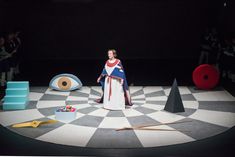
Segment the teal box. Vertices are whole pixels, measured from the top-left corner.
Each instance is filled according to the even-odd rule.
[[[6,95],[28,95],[29,93],[29,92],[28,88],[7,88],[6,91]]]
[[[7,82],[7,88],[29,88],[29,82],[27,81],[11,81]]]
[[[25,109],[28,103],[29,99],[29,82],[27,81],[10,81],[6,83],[8,84],[7,85],[6,94],[4,98],[3,109],[4,110],[16,110]]]
[[[9,103],[4,102],[3,105],[3,110],[19,110],[26,109],[26,107],[28,104],[28,102],[7,102]]]
[[[28,101],[28,96],[26,95],[6,95],[4,98],[4,102],[24,102]]]

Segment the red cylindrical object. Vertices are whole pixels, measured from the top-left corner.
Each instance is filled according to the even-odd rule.
[[[202,89],[206,89],[206,90],[214,88],[218,84],[219,80],[219,73],[217,69],[213,66],[208,64],[203,64],[199,66],[193,71],[193,81],[195,84],[197,88]]]

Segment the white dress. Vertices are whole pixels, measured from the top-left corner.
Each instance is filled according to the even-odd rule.
[[[121,110],[125,109],[125,101],[123,87],[120,80],[106,76],[105,80],[104,91],[103,107],[106,109],[113,110]],[[105,68],[109,76],[111,74],[113,70],[116,66],[116,65],[112,67],[105,65]]]

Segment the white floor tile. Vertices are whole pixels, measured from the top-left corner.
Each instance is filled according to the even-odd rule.
[[[178,87],[181,95],[186,94],[191,94],[190,90],[185,86],[180,86]],[[166,95],[168,96],[171,90],[171,88],[167,89],[164,90]]]
[[[90,92],[91,88],[87,86],[84,86],[80,89],[76,91],[78,91],[83,93],[90,94]]]
[[[169,98],[166,96],[157,96],[153,97],[146,97],[146,101],[165,101]]]
[[[206,110],[198,109],[195,113],[188,117],[194,119],[195,119],[206,122],[222,126],[227,127],[231,127],[235,125],[235,113],[225,112],[216,111],[212,111]]]
[[[96,99],[100,99],[101,97],[102,96],[93,95],[89,95],[89,98]]]
[[[137,91],[141,90],[143,87],[141,86],[129,86],[129,89],[131,94],[136,92]]]
[[[95,105],[92,106],[99,108],[103,108],[103,104],[99,104]]]
[[[131,109],[127,109],[123,110],[123,112],[126,118],[127,117],[131,117],[144,115],[144,114],[134,109],[130,108]]]
[[[73,105],[70,105],[73,107],[77,109],[77,110],[82,109],[89,107],[91,107],[91,105],[89,104],[77,104]]]
[[[88,100],[88,104],[98,103],[95,101],[95,100]]]
[[[226,91],[211,91],[211,92],[195,93],[192,95],[197,99],[195,100],[202,101],[235,101],[235,97],[234,97],[229,93]]]
[[[145,105],[142,105],[142,107],[146,107],[147,108],[156,110],[160,110],[164,109],[165,106],[163,105],[147,104],[143,104]]]
[[[90,139],[94,133],[96,129],[96,128],[82,126],[78,126],[70,124],[66,124],[64,125],[37,138],[39,140],[45,141],[53,143],[66,145],[79,146],[86,146]]]
[[[41,99],[41,97],[45,94],[41,93],[31,92],[29,94],[29,100],[32,101],[37,101]]]
[[[140,106],[141,105],[137,105],[133,104],[135,105],[130,106],[130,108],[135,108]]]
[[[111,128],[116,129],[125,127],[129,127],[131,126],[127,119],[124,117],[105,117],[101,123],[100,122],[99,128]]]
[[[147,86],[143,88],[143,90],[145,94],[159,91],[163,90],[164,89],[160,86]]]
[[[89,115],[101,117],[105,117],[108,113],[110,111],[102,108],[101,108],[99,109],[98,109],[88,114]]]
[[[93,90],[100,92],[98,93],[102,93],[102,87],[100,86],[93,86],[90,88],[95,89]]]
[[[47,101],[41,100],[43,101],[38,101],[37,104],[37,108],[48,108],[52,107],[65,106],[65,104],[66,106],[65,101]]]
[[[143,147],[153,147],[160,146],[177,144],[182,143],[190,142],[196,140],[178,131],[159,131],[153,130],[155,131],[149,130],[135,130],[135,132],[141,143],[142,143]],[[174,129],[168,126],[164,125],[163,126],[153,127],[150,128],[167,129]]]
[[[68,96],[66,100],[67,101],[88,101],[88,97],[84,97],[72,96]]]
[[[172,113],[171,113],[164,111],[160,111],[156,112],[146,115],[162,123],[169,123],[177,121],[186,118],[183,116],[179,115]]]
[[[70,92],[66,92],[53,90],[49,88],[48,88],[46,92],[44,93],[46,94],[59,95],[63,96],[67,96],[71,93]]]
[[[145,98],[145,96],[146,95],[143,94],[139,95],[131,96],[132,99],[136,99]]]
[[[30,110],[24,110],[14,111],[10,111],[0,112],[0,123],[4,126],[8,126],[14,124],[23,122],[30,121],[37,119],[42,118],[45,116],[43,115],[36,109],[32,109]]]
[[[145,103],[147,101],[143,100],[136,100],[132,99],[131,101],[133,104],[138,103]]]
[[[198,109],[199,105],[198,101],[183,101],[183,106],[186,108],[194,109]]]

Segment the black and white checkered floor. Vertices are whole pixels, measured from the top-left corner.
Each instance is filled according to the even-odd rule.
[[[48,89],[48,87],[30,87],[30,102],[26,110],[10,111],[0,111],[0,124],[12,131],[25,136],[39,140],[59,144],[83,147],[102,148],[128,148],[153,147],[191,142],[209,137],[223,132],[235,125],[235,98],[222,88],[211,91],[196,90],[192,87],[183,86],[179,87],[185,109],[185,113],[179,113],[175,114],[164,111],[163,109],[170,91],[171,87],[151,86],[131,86],[130,91],[134,105],[130,108],[120,111],[109,111],[102,108],[102,104],[95,103],[94,100],[101,96],[101,87],[94,86],[90,87],[85,86],[80,90],[69,92],[59,92]],[[55,119],[54,112],[58,108],[66,104],[71,105],[78,109],[76,120],[70,121],[61,121],[52,125],[45,125],[38,128],[12,128],[11,125],[17,123],[34,120],[42,120]],[[149,124],[156,124],[174,122],[181,122],[186,121],[185,123],[171,124],[152,127],[162,129],[173,129],[176,131],[163,131],[135,130],[115,131],[115,129],[124,127]]]

